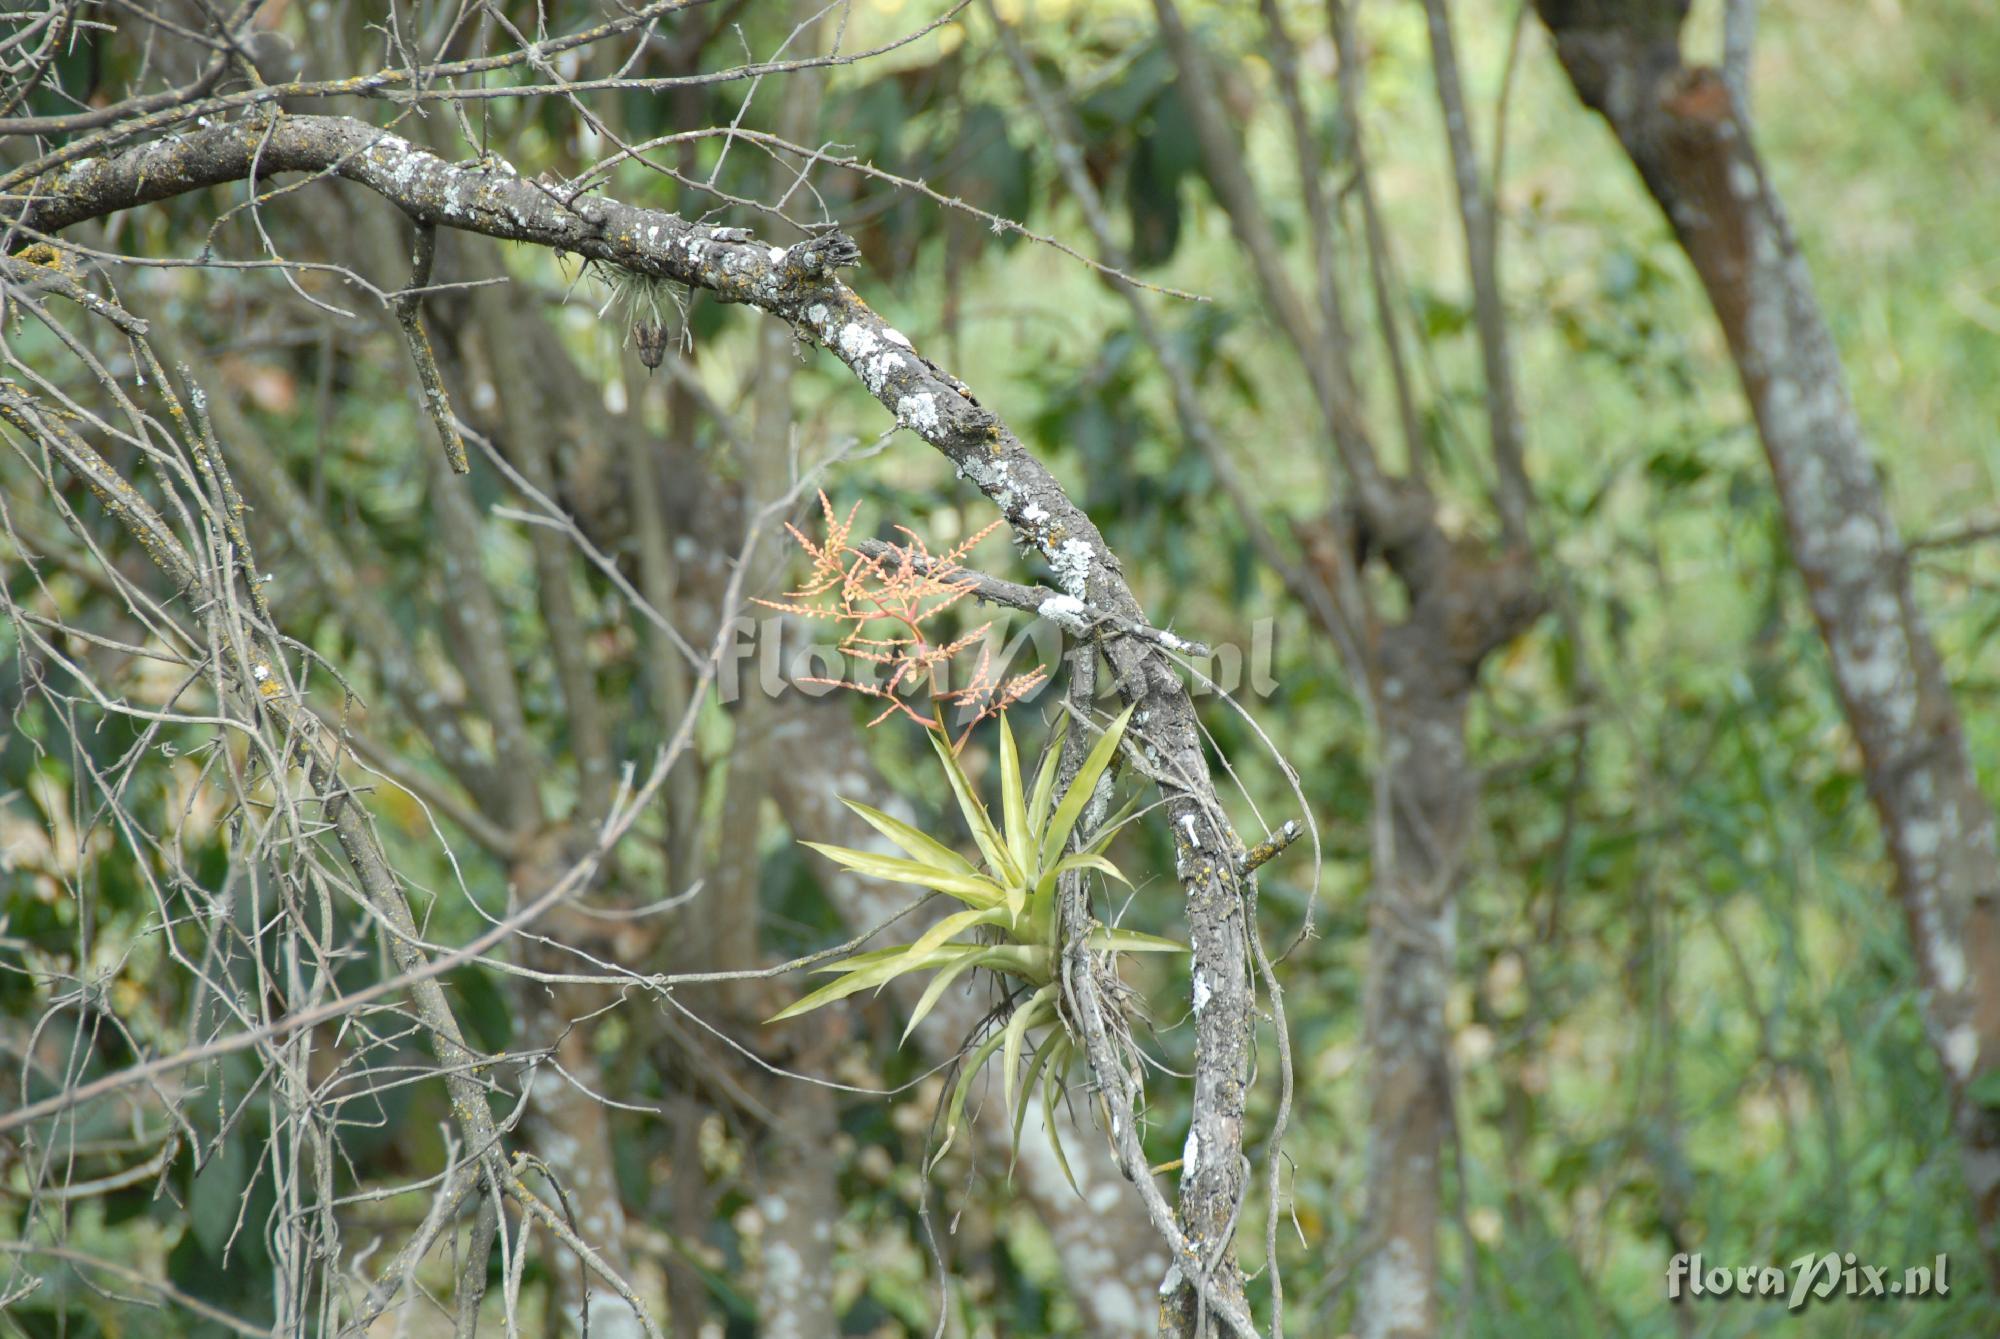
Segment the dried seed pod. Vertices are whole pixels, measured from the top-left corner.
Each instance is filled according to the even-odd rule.
[[[650,370],[659,368],[663,360],[667,342],[667,332],[663,323],[653,320],[640,320],[634,323],[633,332],[641,362]]]

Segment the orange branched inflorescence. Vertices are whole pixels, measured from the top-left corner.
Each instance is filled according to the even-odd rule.
[[[878,682],[810,677],[800,682],[834,685],[888,702],[871,726],[900,713],[924,727],[951,735],[943,720],[946,703],[958,706],[964,724],[952,743],[958,749],[976,724],[1017,702],[1047,678],[1044,666],[1002,679],[993,666],[990,646],[983,643],[990,621],[947,641],[933,641],[925,626],[974,592],[977,584],[959,565],[967,554],[1002,524],[998,519],[941,555],[932,555],[922,538],[899,524],[904,543],[874,557],[851,543],[859,503],[840,519],[823,491],[819,494],[826,536],[817,542],[793,525],[785,527],[813,565],[804,583],[783,601],[757,600],[761,605],[796,615],[840,623],[847,628],[839,647],[844,655],[881,667],[885,672]],[[981,648],[965,685],[948,689],[950,664],[975,643]],[[932,706],[928,715],[910,703],[910,695],[927,687]]]

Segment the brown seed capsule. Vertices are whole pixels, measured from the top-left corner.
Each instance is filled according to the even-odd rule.
[[[641,362],[650,370],[659,368],[663,360],[667,342],[667,332],[662,322],[641,320],[634,324],[633,332]]]

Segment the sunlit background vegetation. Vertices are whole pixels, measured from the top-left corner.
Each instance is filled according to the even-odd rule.
[[[1471,731],[1486,786],[1462,903],[1450,1021],[1457,1087],[1444,1254],[1450,1315],[1469,1336],[1975,1334],[2000,1330],[2000,1301],[1985,1290],[1900,908],[1740,388],[1700,289],[1611,137],[1578,106],[1539,26],[1514,3],[1455,6],[1477,140],[1490,165],[1503,108],[1499,240],[1544,551],[1571,617],[1547,617],[1487,668]],[[826,168],[813,181],[865,252],[855,288],[1019,430],[1100,524],[1159,625],[1247,647],[1260,620],[1276,625],[1275,693],[1241,701],[1296,766],[1321,836],[1267,868],[1261,916],[1274,946],[1316,925],[1281,964],[1299,1073],[1278,1249],[1296,1334],[1344,1332],[1360,1239],[1368,1082],[1361,1039],[1374,743],[1334,652],[1249,549],[1119,297],[1073,259],[881,182]],[[1781,0],[1764,6],[1753,88],[1762,145],[1805,249],[1904,536],[1938,534],[2000,510],[2000,15],[1980,0]],[[1269,517],[1310,534],[1335,466],[1294,359],[1275,339],[1210,189],[1146,6],[1042,1],[1002,6],[1073,99],[1089,162],[1149,280],[1209,299],[1153,298]],[[368,539],[370,571],[415,645],[438,660],[422,452],[436,449],[392,329],[314,312],[274,274],[161,269],[118,278],[265,435],[324,512]],[[31,1038],[57,971],[89,978],[134,1032],[98,1042],[93,1074],[170,1043],[203,1004],[170,980],[152,899],[119,832],[90,824],[77,750],[113,758],[133,741],[128,724],[70,732],[20,680],[24,662],[0,631],[0,1046],[68,1047],[75,1015]],[[1365,136],[1387,211],[1423,426],[1457,515],[1480,524],[1484,389],[1420,6],[1376,0],[1360,7],[1368,58]],[[984,18],[975,10],[925,41],[825,76],[814,139],[1089,251],[1088,235]],[[270,1207],[254,1113],[205,1160],[70,1209],[69,1240],[248,1316],[262,1308],[259,1215]],[[939,1287],[917,1213],[937,1075],[896,1099],[842,1098],[838,1300],[847,1334],[929,1334]],[[933,1183],[955,1334],[1082,1334],[1046,1233],[996,1168],[953,1153]],[[1665,1262],[1683,1249],[1720,1263],[1780,1263],[1830,1248],[1898,1266],[1952,1254],[1951,1296],[1926,1302],[1666,1305]],[[1990,543],[1914,555],[1987,792],[2000,795],[2000,561]],[[551,319],[612,410],[661,415],[666,381],[640,371],[600,288],[540,250],[507,252],[521,320]],[[1304,274],[1303,226],[1254,6],[1190,4],[1247,138],[1251,168]],[[824,481],[833,501],[948,544],[992,518],[937,455],[906,439]],[[709,1115],[696,1144],[714,1212],[682,1243],[731,1335],[757,1331],[737,1278],[758,1250],[759,1210],[732,1186],[746,1152],[730,1118]],[[771,811],[759,837],[765,948],[781,956],[845,938],[789,828]],[[435,1159],[446,1099],[434,1085],[387,1093],[381,1123],[347,1131],[357,1181],[393,1181]],[[838,364],[805,354],[794,379],[794,440],[808,456],[882,432],[884,415]],[[560,105],[489,102],[474,124],[521,172],[573,172],[602,153]],[[47,1336],[205,1330],[179,1312],[143,1320],[70,1279],[12,1307],[0,1330]],[[736,410],[764,352],[753,314],[697,301],[689,363],[717,404]],[[617,1165],[631,1218],[663,1227],[680,1145],[645,1115],[614,1112]],[[228,830],[187,757],[156,773],[139,806],[191,814],[189,869],[220,871]],[[1169,845],[1142,825],[1117,854],[1137,886],[1127,924],[1183,935]],[[867,1005],[838,1069],[851,1082],[889,1086],[922,1074],[886,999]],[[1278,768],[1242,718],[1210,697],[1204,720],[1265,818],[1295,816]],[[268,557],[293,626],[372,696],[371,674],[274,537]],[[882,772],[947,836],[957,831],[918,732],[890,721],[870,737]],[[592,1044],[641,1103],[672,1086],[644,1010],[603,1019]],[[405,871],[442,893],[458,879],[420,806],[384,786],[371,799]],[[216,211],[196,196],[110,224],[126,250],[191,255]],[[563,737],[534,602],[517,601],[507,630],[537,729]],[[601,675],[640,701],[639,647],[628,616],[601,592],[587,610]],[[1185,979],[1138,963],[1166,1071],[1190,1068]],[[502,983],[472,968],[451,978],[478,1041],[503,1048],[516,1028]],[[1314,113],[1334,122],[1332,46],[1317,6],[1290,4]],[[703,719],[705,842],[719,839],[733,727],[719,702]],[[930,18],[926,5],[856,5],[848,41],[864,49]],[[535,580],[521,527],[491,524],[487,573],[503,591]],[[1182,1146],[1186,1101],[1167,1072],[1155,1084],[1149,1145],[1163,1163]],[[631,139],[672,129],[668,100],[635,93],[598,109]],[[1365,393],[1392,456],[1394,409],[1378,346],[1363,341]],[[629,200],[692,208],[660,176],[627,164],[606,189]],[[461,876],[488,912],[505,907],[505,872],[472,850]],[[439,895],[428,931],[452,943],[482,926],[466,899]],[[1047,575],[996,537],[973,560],[1015,580]],[[750,47],[767,51],[789,25],[757,4],[740,17]],[[354,1206],[354,1241],[414,1210],[395,1199]],[[721,180],[762,181],[764,162],[734,147]],[[613,723],[627,755],[657,733],[639,714]],[[701,108],[714,124],[735,114],[742,88],[718,87]],[[1716,42],[1719,5],[1701,3],[1691,46]],[[702,425],[716,472],[737,468],[719,432]],[[352,305],[330,277],[302,275],[306,292]],[[491,470],[474,469],[481,504],[506,501]],[[990,771],[993,740],[979,733],[967,767]],[[280,25],[304,35],[314,7],[290,5]],[[1262,1231],[1243,1233],[1245,1266],[1263,1265]],[[1253,1147],[1275,1093],[1253,1093]],[[0,1179],[0,1237],[20,1223]],[[244,1095],[248,1060],[220,1086]]]

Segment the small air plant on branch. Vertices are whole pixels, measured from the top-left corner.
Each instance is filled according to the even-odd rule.
[[[1102,854],[1117,824],[1108,824],[1087,849],[1067,850],[1086,805],[1117,749],[1133,710],[1129,707],[1101,733],[1058,802],[1055,793],[1063,728],[1052,738],[1032,782],[1027,784],[1008,717],[999,717],[1002,820],[997,828],[941,728],[927,733],[982,860],[979,865],[913,827],[845,796],[842,802],[904,853],[906,858],[811,842],[804,843],[835,862],[864,875],[934,890],[963,904],[964,909],[943,917],[912,943],[867,952],[819,967],[839,976],[773,1017],[776,1023],[913,973],[934,972],[905,1025],[904,1040],[964,974],[982,968],[1000,977],[1009,989],[1012,1011],[965,1056],[946,1108],[942,1138],[932,1164],[948,1150],[961,1124],[973,1081],[999,1052],[1004,1106],[1011,1110],[1016,1151],[1030,1098],[1039,1084],[1047,1134],[1066,1175],[1070,1170],[1052,1117],[1077,1045],[1060,986],[1063,929],[1058,912],[1059,887],[1064,877],[1094,872],[1125,883],[1124,875]],[[1184,944],[1129,930],[1092,926],[1087,944],[1096,954],[1185,951]]]
[[[599,314],[615,305],[623,308],[631,324],[629,338],[636,344],[641,363],[651,371],[662,366],[668,341],[668,322],[665,304],[671,305],[680,321],[685,339],[686,303],[679,290],[671,281],[618,266],[599,267],[599,276],[611,292]]]
[[[827,533],[818,543],[789,523],[786,527],[813,565],[805,582],[781,601],[759,600],[765,607],[845,625],[841,653],[882,670],[881,682],[809,677],[801,682],[841,686],[888,703],[870,726],[899,714],[950,737],[945,721],[947,707],[957,707],[961,724],[951,748],[961,747],[975,725],[1021,700],[1047,678],[1042,666],[1003,679],[994,669],[985,640],[990,621],[950,639],[935,640],[925,626],[969,596],[975,588],[958,564],[1002,523],[996,520],[940,556],[933,556],[919,535],[898,525],[906,542],[891,555],[870,556],[850,543],[859,503],[840,519],[823,491],[819,495]],[[947,686],[955,661],[975,644],[981,648],[963,686]],[[912,703],[911,697],[927,692],[931,704],[928,715]]]

